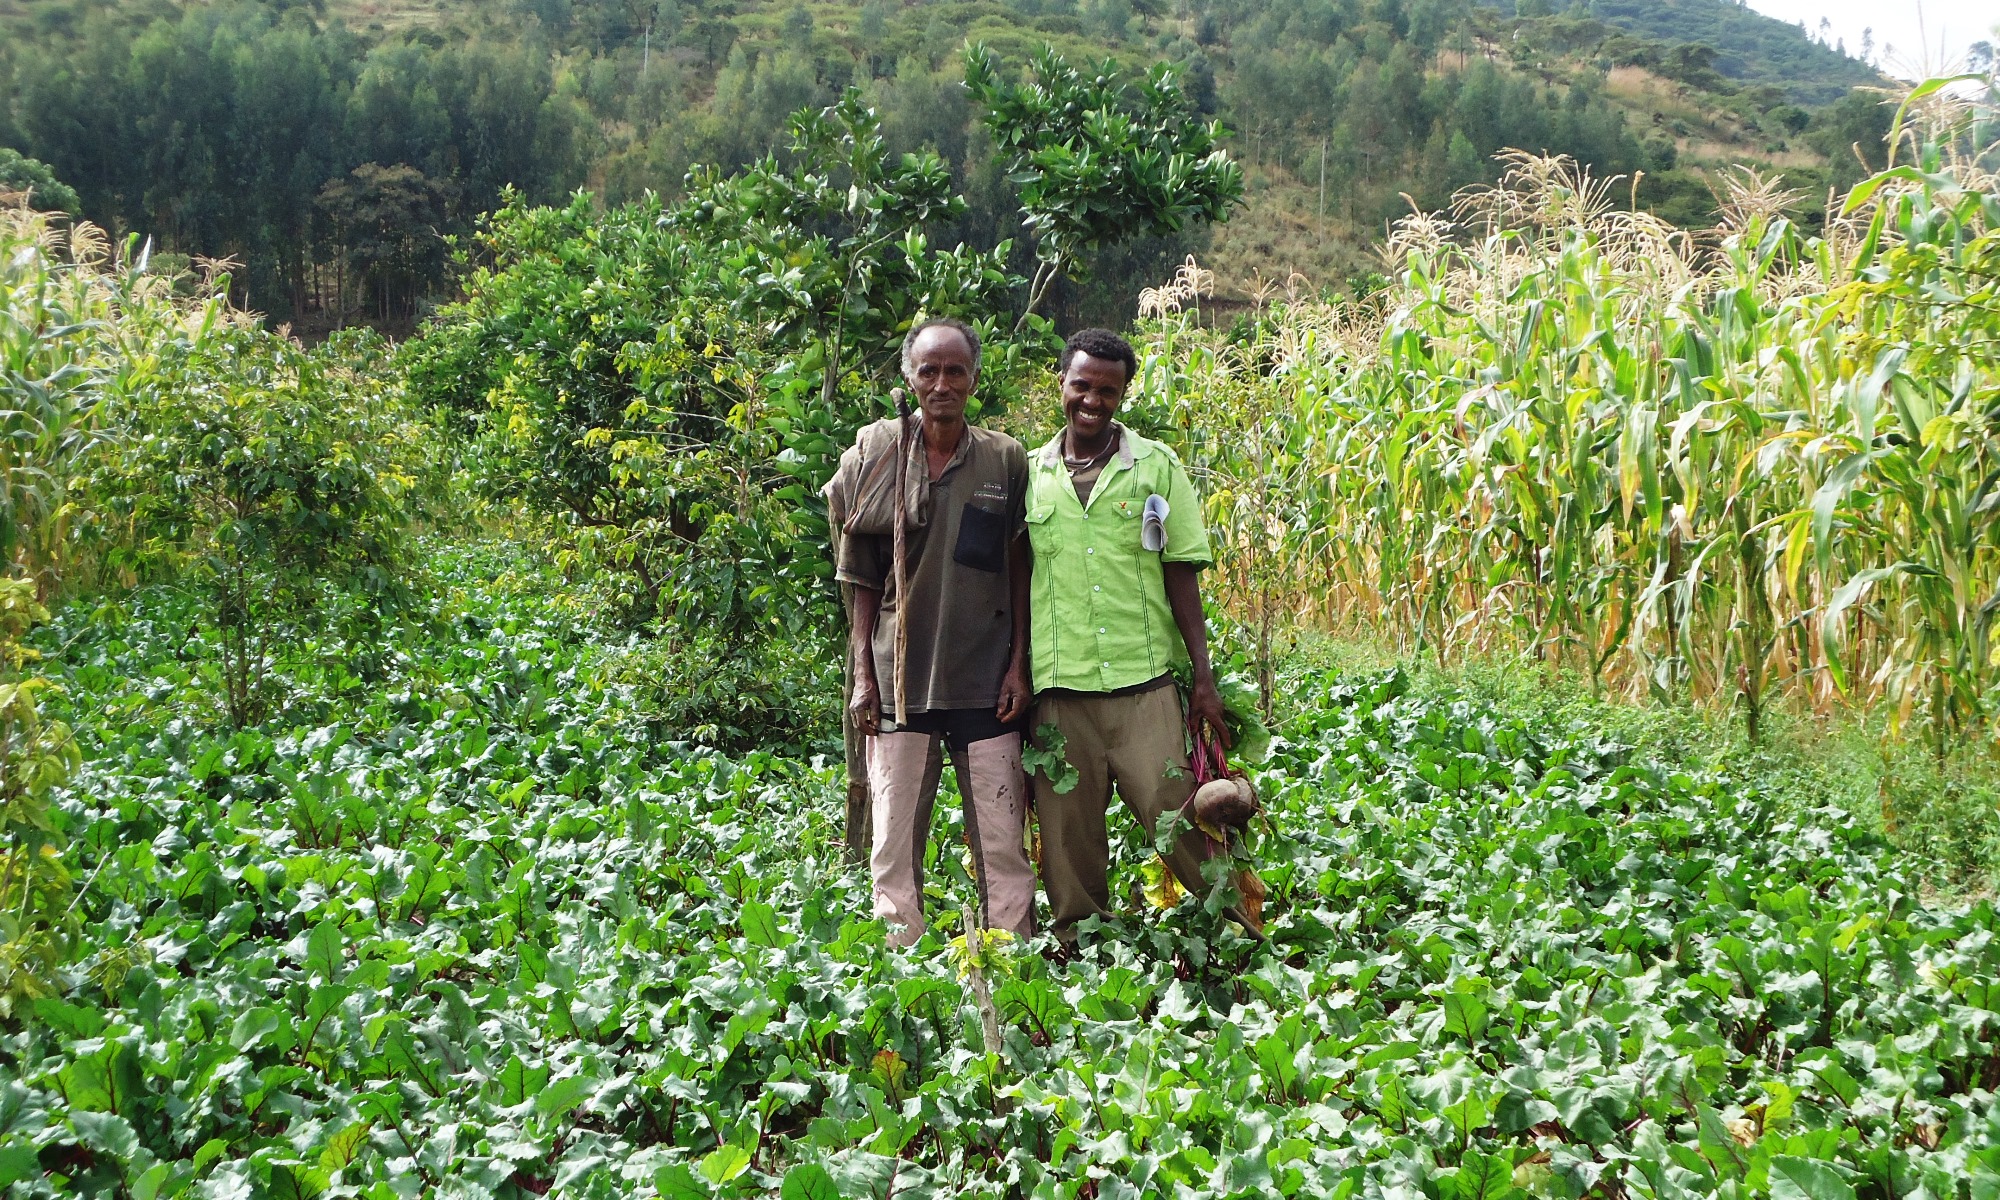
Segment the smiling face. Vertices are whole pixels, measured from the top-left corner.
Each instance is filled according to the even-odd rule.
[[[1110,424],[1123,400],[1128,383],[1125,366],[1121,361],[1097,358],[1078,351],[1063,372],[1060,381],[1063,408],[1072,446],[1083,447],[1098,445],[1109,434]]]
[[[920,334],[912,348],[907,379],[927,420],[949,422],[962,419],[966,404],[977,378],[970,345],[959,331],[948,326],[932,326]]]

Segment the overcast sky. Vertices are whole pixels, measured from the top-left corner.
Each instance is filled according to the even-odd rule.
[[[1791,23],[1803,22],[1815,34],[1822,16],[1830,22],[1834,38],[1844,39],[1847,51],[1859,57],[1864,29],[1872,29],[1880,66],[1890,73],[1916,79],[1945,66],[1962,68],[1966,47],[1976,40],[1996,41],[1994,26],[2000,23],[2000,0],[1879,0],[1748,0],[1750,8]],[[1881,49],[1886,42],[1894,50],[1884,57]]]

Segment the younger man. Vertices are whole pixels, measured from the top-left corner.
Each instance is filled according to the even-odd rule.
[[[1138,367],[1135,352],[1123,337],[1092,328],[1069,337],[1059,363],[1065,430],[1030,456],[1026,522],[1034,556],[1030,605],[1035,724],[1054,723],[1081,781],[1062,795],[1039,773],[1034,782],[1042,849],[1042,872],[1057,936],[1073,940],[1076,922],[1109,909],[1106,814],[1113,784],[1150,836],[1160,815],[1184,804],[1194,787],[1186,741],[1187,725],[1170,667],[1190,659],[1194,684],[1187,715],[1228,737],[1208,655],[1197,571],[1213,562],[1196,492],[1171,449],[1126,430],[1114,418]],[[1206,848],[1199,832],[1189,830],[1167,861],[1182,886],[1200,892]]]

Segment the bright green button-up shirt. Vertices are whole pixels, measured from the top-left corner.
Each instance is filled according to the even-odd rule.
[[[1062,455],[1062,435],[1030,454],[1026,520],[1034,557],[1031,594],[1032,688],[1106,692],[1154,680],[1187,655],[1168,602],[1161,564],[1175,562],[1209,565],[1213,561],[1198,498],[1184,468],[1170,448],[1118,427],[1119,447],[1096,481],[1087,506],[1080,502]],[[1148,497],[1157,493],[1168,502],[1163,551],[1146,551],[1141,544],[1142,512]]]

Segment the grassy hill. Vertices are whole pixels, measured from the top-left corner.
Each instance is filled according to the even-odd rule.
[[[1648,46],[1704,45],[1716,51],[1712,69],[1725,79],[1737,85],[1769,85],[1781,88],[1796,103],[1817,105],[1834,103],[1852,87],[1878,84],[1882,79],[1872,67],[1815,40],[1798,27],[1760,13],[1735,0],[1591,0],[1585,5],[1573,6],[1551,20],[1579,28],[1595,22],[1632,40],[1632,45],[1614,44],[1610,53],[1644,56]]]
[[[784,147],[785,115],[859,85],[868,91],[897,150],[933,145],[956,167],[973,212],[938,238],[987,244],[1020,231],[1008,190],[987,164],[977,117],[957,85],[959,46],[981,40],[1016,64],[1045,42],[1083,60],[1109,56],[1130,68],[1165,59],[1182,63],[1188,88],[1235,131],[1230,147],[1250,168],[1247,205],[1223,230],[1107,255],[1093,281],[1060,297],[1061,312],[1104,320],[1127,314],[1133,293],[1189,251],[1200,253],[1232,292],[1297,275],[1319,290],[1365,278],[1384,227],[1411,206],[1441,207],[1457,189],[1495,177],[1492,155],[1509,146],[1571,154],[1604,174],[1639,179],[1630,199],[1682,223],[1700,223],[1712,203],[1705,175],[1732,163],[1779,171],[1808,196],[1822,196],[1857,168],[1846,148],[1869,139],[1874,103],[1843,98],[1875,73],[1786,25],[1723,0],[1600,0],[1542,16],[1543,0],[1502,9],[1462,0],[940,0],[927,3],[698,0],[0,0],[0,142],[52,163],[105,224],[154,232],[181,251],[245,257],[254,302],[310,322],[331,254],[325,193],[365,163],[416,171],[407,208],[435,208],[439,229],[462,229],[510,183],[550,199],[582,185],[615,202],[649,189],[672,193],[695,163],[734,166]],[[265,109],[290,106],[297,128],[278,136],[253,127]],[[299,79],[249,78],[275,64],[299,64]],[[408,287],[433,290],[442,280],[421,265]],[[273,144],[264,162],[242,163],[244,145]],[[287,147],[315,144],[304,164]],[[313,96],[276,106],[266,95]],[[182,119],[205,103],[210,119]]]

